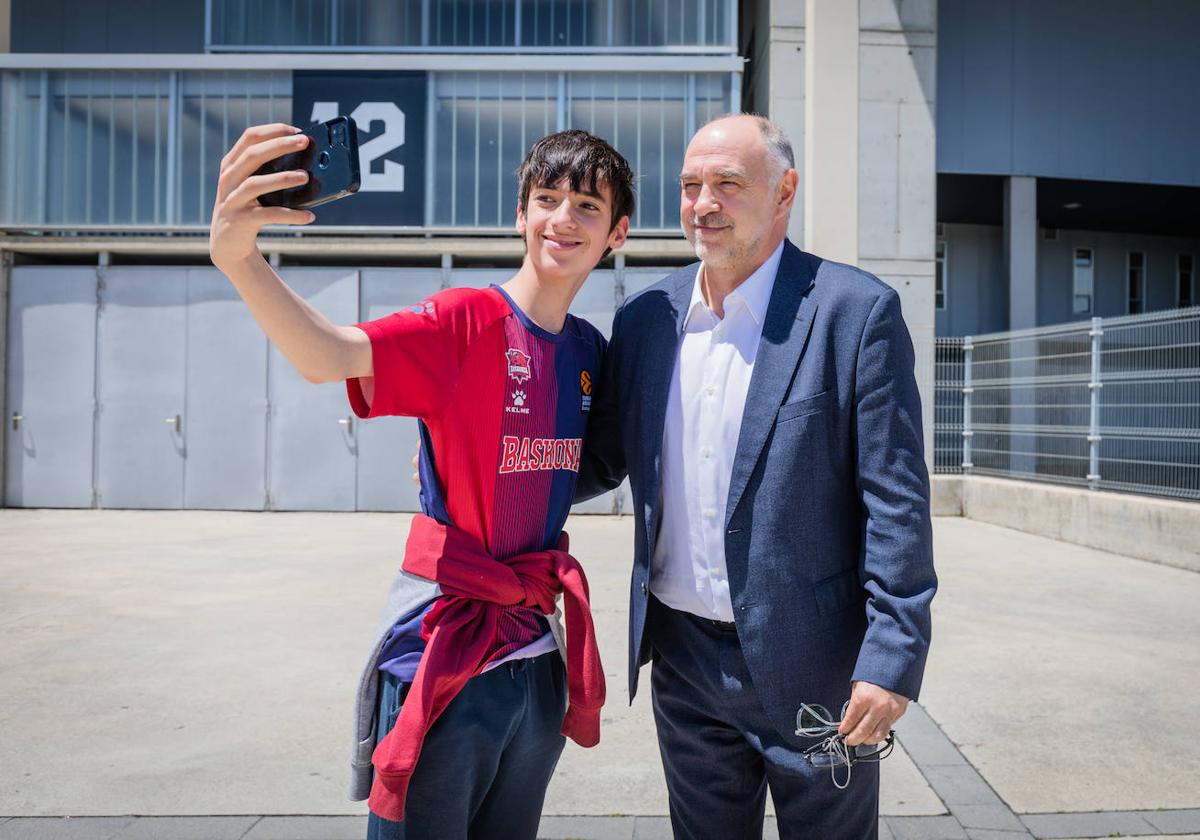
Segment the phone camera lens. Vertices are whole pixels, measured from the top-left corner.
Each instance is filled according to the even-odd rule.
[[[335,144],[343,147],[347,147],[347,132],[345,123],[337,123],[333,128],[333,138]]]
[[[330,162],[331,156],[327,150],[323,150],[319,153],[317,162],[319,168],[324,169],[328,167]]]

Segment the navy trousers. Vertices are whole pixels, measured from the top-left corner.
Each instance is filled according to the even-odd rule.
[[[514,660],[470,679],[428,732],[407,793],[405,821],[395,822],[369,815],[367,840],[490,840],[494,838],[535,840],[546,790],[566,740],[560,733],[567,702],[565,667],[558,651],[552,651],[534,658]],[[379,740],[393,728],[407,685],[384,673],[380,684]]]
[[[651,597],[647,625],[652,647],[652,703],[669,795],[671,821],[675,840],[730,840],[761,838],[768,786],[776,809],[780,837],[819,840],[875,840],[878,830],[879,775],[877,762],[855,764],[846,790],[835,788],[828,769],[812,768],[798,749],[785,741],[768,719],[758,699],[735,630],[685,612],[673,610]],[[797,697],[797,708],[806,698]]]

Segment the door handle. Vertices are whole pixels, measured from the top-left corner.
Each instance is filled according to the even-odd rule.
[[[20,423],[24,419],[22,414],[14,412],[12,416],[12,430],[15,431],[19,430]]]
[[[182,425],[181,420],[181,415],[177,414],[172,417],[165,418],[165,423],[173,425],[175,433],[177,434],[181,433],[181,429]]]

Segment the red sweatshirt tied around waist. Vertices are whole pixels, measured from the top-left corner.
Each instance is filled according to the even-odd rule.
[[[524,606],[548,615],[554,613],[556,595],[563,593],[566,624],[567,670],[569,704],[560,732],[585,748],[599,742],[599,714],[605,698],[605,683],[590,610],[588,584],[580,563],[568,553],[568,538],[564,532],[556,549],[523,554],[500,560],[490,555],[473,535],[419,514],[413,520],[403,564],[404,571],[435,581],[443,593],[423,619],[422,636],[427,646],[393,728],[373,752],[374,779],[368,803],[370,810],[386,820],[402,821],[408,785],[416,765],[426,733],[470,678],[480,674],[504,644],[498,615],[505,607]]]

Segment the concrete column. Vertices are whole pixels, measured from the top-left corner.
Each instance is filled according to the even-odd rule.
[[[1036,178],[1028,176],[1009,176],[1004,183],[1004,222],[1003,241],[1004,263],[1009,285],[1009,330],[1037,327],[1037,241]],[[1033,474],[1036,470],[1037,434],[1013,432],[1008,435],[1009,469],[1018,474]],[[1028,385],[1013,385],[1009,390],[1009,423],[1017,428],[1037,424],[1037,410],[1033,407],[1038,401],[1038,390]],[[1019,358],[1010,363],[1007,374],[1015,379],[1024,379],[1038,375],[1038,362],[1031,358]],[[1031,348],[1019,341],[1012,346],[1017,357],[1032,355]]]
[[[8,433],[8,425],[11,421],[7,397],[7,384],[8,340],[7,328],[10,273],[12,264],[12,252],[0,251],[0,422],[6,425],[0,428],[0,507],[7,506],[6,498],[7,476],[7,453],[6,444]]]
[[[752,7],[753,15],[747,15],[742,23],[743,49],[749,60],[745,91],[752,111],[768,116],[780,126],[792,144],[799,179],[798,188],[800,195],[794,203],[789,222],[788,236],[798,247],[805,247],[804,228],[804,193],[806,181],[804,161],[805,123],[805,4],[796,0],[761,0]]]
[[[1004,257],[1009,286],[1009,329],[1013,330],[1037,327],[1037,245],[1036,178],[1029,176],[1010,176],[1004,182]]]
[[[805,43],[807,49],[805,61],[804,223],[804,248],[829,259],[856,264],[858,259],[859,93],[859,3],[842,0],[806,0]]]

